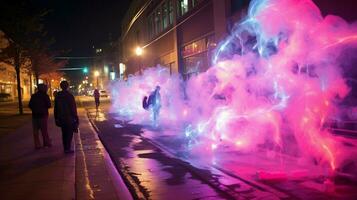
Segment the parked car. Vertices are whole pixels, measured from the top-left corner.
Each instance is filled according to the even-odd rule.
[[[100,97],[110,97],[106,90],[100,90],[99,93],[100,93]]]
[[[93,96],[93,90],[88,90],[87,92],[87,96]]]

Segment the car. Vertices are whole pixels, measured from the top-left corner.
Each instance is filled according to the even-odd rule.
[[[100,90],[99,93],[100,93],[100,97],[110,97],[107,92],[106,90]]]
[[[93,90],[88,90],[87,92],[87,96],[93,96]]]

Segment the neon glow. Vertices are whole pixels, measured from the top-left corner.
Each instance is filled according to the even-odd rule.
[[[340,64],[341,52],[347,49],[355,50],[357,46],[357,24],[348,24],[338,16],[330,16],[322,17],[320,11],[311,0],[253,0],[250,5],[247,17],[235,25],[230,35],[217,46],[216,52],[212,59],[212,66],[205,72],[193,77],[184,83],[178,75],[170,75],[169,69],[161,66],[145,69],[142,74],[129,77],[127,82],[120,82],[111,86],[114,101],[112,110],[133,120],[133,123],[149,124],[150,116],[141,106],[142,99],[159,84],[161,97],[160,125],[176,127],[183,131],[176,132],[188,138],[190,148],[203,147],[208,151],[215,151],[227,146],[240,151],[253,152],[262,147],[268,149],[284,152],[293,142],[297,147],[292,154],[306,159],[313,158],[320,165],[335,170],[348,154],[342,154],[343,148],[324,126],[325,121],[336,117],[339,111],[338,104],[349,92]],[[285,139],[294,137],[293,141]]]

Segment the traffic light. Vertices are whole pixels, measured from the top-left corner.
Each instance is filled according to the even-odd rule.
[[[82,69],[83,73],[87,74],[88,72],[88,67],[85,67]]]

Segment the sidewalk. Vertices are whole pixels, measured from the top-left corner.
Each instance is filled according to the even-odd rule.
[[[54,125],[53,115],[49,117],[48,127],[49,133],[54,147],[37,150],[34,149],[31,121],[26,122],[23,126],[12,133],[6,135],[0,139],[0,189],[1,199],[7,200],[8,199],[14,200],[19,199],[34,199],[39,200],[43,199],[60,200],[66,200],[75,199],[75,154],[68,155],[64,154],[62,145],[60,129]]]
[[[98,199],[102,200],[103,199],[113,200],[117,199],[128,200],[132,199],[131,195],[118,172],[112,162],[106,150],[99,139],[96,132],[93,128],[88,119],[86,111],[81,107],[78,111],[80,122],[80,132],[74,135],[74,139],[76,144],[76,199],[81,200]]]
[[[73,143],[75,150],[75,154],[64,154],[62,144],[62,136],[60,128],[56,127],[54,122],[53,115],[50,114],[48,125],[49,134],[53,145],[51,148],[43,148],[39,150],[35,150],[33,141],[31,120],[27,120],[21,127],[10,133],[0,137],[0,200],[20,200],[24,199],[29,200],[33,199],[40,200],[68,200],[77,199],[81,200],[98,199],[106,199],[110,200],[119,199],[132,199],[131,195],[114,166],[107,152],[101,143],[87,117],[86,112],[83,108],[79,108],[78,112],[80,120],[80,132],[74,134]]]

